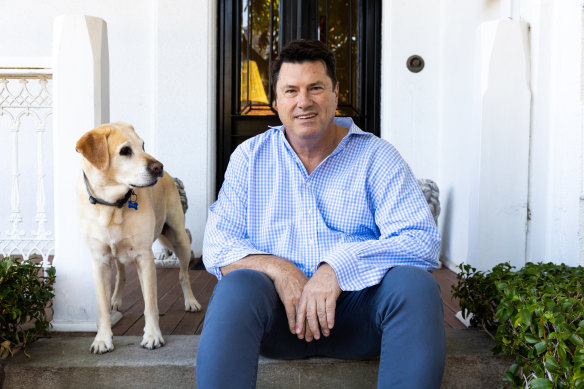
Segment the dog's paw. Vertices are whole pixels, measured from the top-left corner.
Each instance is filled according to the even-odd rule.
[[[100,354],[100,355],[114,350],[114,346],[112,340],[112,339],[107,340],[99,339],[96,337],[90,348],[90,352],[94,354]]]
[[[141,343],[141,347],[151,350],[161,347],[165,345],[165,341],[160,333],[156,334],[144,334],[143,339]]]
[[[185,298],[185,311],[192,312],[197,312],[201,310],[203,308],[202,307],[199,302],[195,299],[194,298],[191,300],[186,300]]]
[[[122,298],[118,298],[116,299],[112,298],[111,303],[111,310],[121,312],[122,302]]]

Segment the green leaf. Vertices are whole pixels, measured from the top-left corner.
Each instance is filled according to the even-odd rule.
[[[531,324],[531,312],[528,310],[530,309],[524,309],[520,311],[520,314],[521,322],[527,326],[530,326]]]
[[[572,343],[577,346],[584,346],[584,342],[581,337],[574,333],[574,334],[571,335],[569,339],[571,343]]]
[[[534,345],[536,351],[538,355],[541,354],[547,350],[547,346],[545,342],[546,341],[542,341]]]
[[[560,361],[564,361],[563,364],[567,362],[567,357],[566,348],[563,343],[562,345],[558,345],[557,350],[557,355]]]
[[[556,373],[560,368],[559,364],[557,363],[553,357],[548,354],[545,358],[545,367],[550,371],[553,373]]]
[[[552,382],[547,379],[543,378],[539,378],[532,380],[529,386],[530,389],[549,389],[553,388],[553,386]]]
[[[512,374],[513,376],[517,375],[518,371],[519,371],[520,365],[516,363],[514,364],[513,364],[508,368],[508,372]]]
[[[540,341],[539,338],[538,338],[533,335],[529,333],[526,333],[524,337],[527,342],[531,344],[534,344],[539,342]]]

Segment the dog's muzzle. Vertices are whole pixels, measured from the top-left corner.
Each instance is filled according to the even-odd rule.
[[[148,163],[147,167],[147,171],[154,177],[162,177],[164,173],[163,168],[163,164],[158,161],[152,161]]]

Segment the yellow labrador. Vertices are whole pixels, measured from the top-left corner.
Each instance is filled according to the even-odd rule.
[[[118,311],[122,304],[122,291],[125,281],[125,263],[136,262],[145,305],[145,325],[142,346],[148,349],[160,347],[165,343],[159,327],[156,274],[152,244],[158,238],[163,245],[175,252],[180,261],[179,277],[187,311],[198,311],[201,307],[193,295],[190,285],[188,267],[190,256],[190,241],[185,229],[185,220],[178,192],[173,179],[163,171],[163,165],[144,151],[144,144],[131,125],[119,122],[101,126],[84,134],[76,144],[76,150],[82,154],[83,173],[77,187],[78,206],[82,230],[91,253],[98,306],[97,334],[90,349],[92,353],[100,354],[114,350],[110,308]],[[111,261],[116,263],[117,273],[114,291],[111,295]]]

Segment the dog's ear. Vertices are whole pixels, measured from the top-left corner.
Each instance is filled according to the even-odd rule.
[[[106,169],[109,164],[109,155],[107,139],[107,133],[100,128],[88,132],[79,139],[76,145],[76,151],[82,154],[84,158],[88,160],[93,165],[100,170]]]

